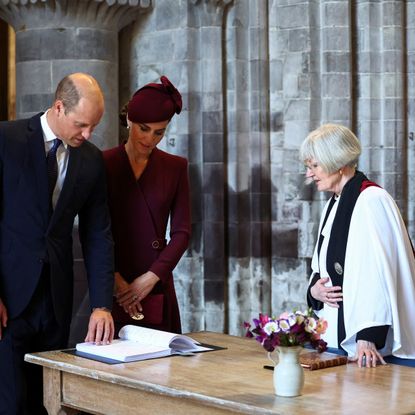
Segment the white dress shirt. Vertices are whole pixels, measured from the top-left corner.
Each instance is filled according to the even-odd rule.
[[[66,175],[68,163],[69,156],[69,152],[68,145],[62,141],[62,144],[58,147],[56,155],[58,167],[58,175],[52,198],[52,205],[54,209],[58,199],[63,186]],[[48,124],[47,119],[47,110],[40,118],[41,125],[42,129],[45,146],[45,155],[47,155],[48,151],[53,147],[53,141],[57,138],[61,139],[55,135]]]

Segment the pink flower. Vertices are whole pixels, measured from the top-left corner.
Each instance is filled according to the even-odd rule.
[[[270,320],[268,316],[265,314],[259,314],[259,319],[261,323],[262,327],[263,326]]]
[[[289,315],[289,313],[287,312],[283,312],[279,317],[279,319],[288,319]]]
[[[317,323],[316,333],[317,332],[319,334],[324,334],[326,331],[328,326],[328,322],[327,321],[323,319],[319,319]]]

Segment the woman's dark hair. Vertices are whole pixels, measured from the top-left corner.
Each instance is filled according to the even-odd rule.
[[[120,124],[125,127],[128,127],[127,119],[128,107],[128,101],[122,108],[120,111],[119,116]]]

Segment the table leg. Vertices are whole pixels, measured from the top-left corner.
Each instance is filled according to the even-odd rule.
[[[79,413],[76,410],[61,406],[62,398],[61,393],[62,391],[61,372],[58,370],[45,367],[43,369],[43,384],[44,388],[43,393],[44,405],[49,415],[73,415]]]

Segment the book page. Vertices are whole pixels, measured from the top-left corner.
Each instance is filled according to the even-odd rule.
[[[178,351],[186,352],[203,351],[212,350],[211,348],[205,347],[200,345],[200,343],[194,340],[189,337],[184,335],[179,335],[181,336],[177,336],[171,341],[170,346],[173,350]]]
[[[146,358],[165,356],[170,354],[171,350],[160,346],[139,344],[135,341],[121,340],[114,340],[110,345],[98,345],[88,342],[77,344],[76,349],[81,352],[85,353],[122,361],[139,360]]]
[[[171,343],[173,339],[180,336],[174,333],[156,330],[143,327],[139,326],[127,325],[122,327],[119,333],[119,336],[121,339],[134,341],[143,344],[156,345],[161,346],[165,348],[169,348]]]

